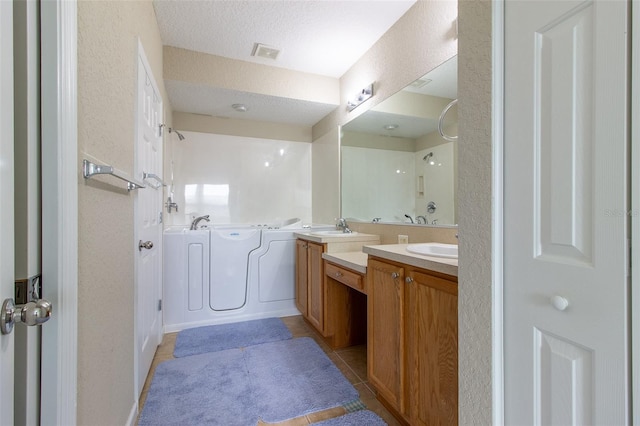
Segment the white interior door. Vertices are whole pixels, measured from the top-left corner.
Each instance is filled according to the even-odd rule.
[[[137,271],[136,296],[136,347],[138,359],[137,366],[137,396],[141,392],[157,347],[162,339],[162,319],[160,307],[162,295],[162,254],[161,250],[162,236],[161,222],[163,189],[161,181],[162,171],[162,140],[161,123],[163,103],[143,50],[139,43],[138,70],[138,90],[136,157],[136,173],[139,179],[146,181],[147,187],[138,191],[136,201],[136,252],[138,256],[136,264]]]
[[[13,6],[11,1],[0,1],[0,199],[2,203],[0,210],[0,270],[0,301],[14,296],[14,232],[13,228],[14,214],[12,199],[14,191],[13,149],[13,114]],[[0,412],[2,416],[2,423],[13,424],[14,420],[14,333],[0,336],[0,398]]]
[[[620,425],[629,423],[628,318],[628,216],[627,52],[628,46],[627,1],[517,1],[505,3],[504,263],[505,385],[505,419],[507,424],[581,425],[594,424]]]

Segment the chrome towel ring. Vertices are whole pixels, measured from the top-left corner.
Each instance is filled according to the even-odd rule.
[[[450,108],[457,104],[458,100],[459,99],[455,99],[452,101],[445,107],[440,115],[438,123],[438,130],[440,134],[445,140],[450,141],[456,141],[458,138],[458,136],[450,136],[445,134],[443,130],[443,125],[444,119],[446,115]]]

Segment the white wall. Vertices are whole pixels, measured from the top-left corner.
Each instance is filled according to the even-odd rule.
[[[166,154],[173,159],[173,188],[173,200],[178,203],[179,211],[167,216],[166,224],[180,225],[190,223],[194,215],[210,215],[211,224],[241,223],[246,224],[273,224],[296,216],[306,223],[311,222],[311,143],[225,135],[187,131],[182,131],[186,140],[173,142],[171,152]],[[166,174],[167,183],[171,184],[171,163]]]
[[[379,216],[383,222],[399,222],[410,221],[404,217],[405,213],[415,218],[415,154],[411,152],[343,146],[341,150],[342,160],[342,213],[344,217],[357,219],[368,222]]]

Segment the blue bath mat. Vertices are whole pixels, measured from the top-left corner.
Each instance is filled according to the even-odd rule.
[[[275,423],[330,408],[344,405],[359,398],[359,394],[312,338],[298,338],[293,340],[270,343],[247,348],[245,352],[255,406],[260,417],[264,422]]]
[[[316,426],[360,426],[364,425],[371,426],[386,426],[387,424],[385,421],[372,411],[362,410],[316,423],[313,424]]]
[[[174,356],[178,358],[210,352],[214,352],[234,348],[238,348],[275,341],[291,339],[292,335],[280,318],[267,318],[255,320],[201,327],[184,330],[178,333],[174,350]]]
[[[138,425],[199,424],[233,426],[253,426],[261,419],[267,422],[277,422],[342,405],[359,398],[358,393],[312,338],[305,337],[251,346],[245,349],[232,349],[162,362],[157,368],[142,412]]]

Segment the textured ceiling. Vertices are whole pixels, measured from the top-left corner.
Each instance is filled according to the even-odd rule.
[[[321,0],[154,0],[154,6],[163,44],[218,56],[297,71],[339,78],[372,47],[385,32],[414,4],[416,0],[343,0],[339,1]],[[274,96],[267,96],[221,88],[212,88],[184,82],[166,81],[168,95],[174,111],[292,124],[313,125],[333,110],[337,106]],[[276,60],[251,56],[256,42],[282,50]],[[246,113],[229,112],[229,104],[244,103],[250,108]]]
[[[316,1],[312,0],[210,0],[206,1],[156,0],[154,4],[163,44],[211,54],[224,57],[339,78],[414,4],[416,0],[395,0],[391,1],[369,0]],[[256,42],[282,49],[276,60],[251,56]]]

